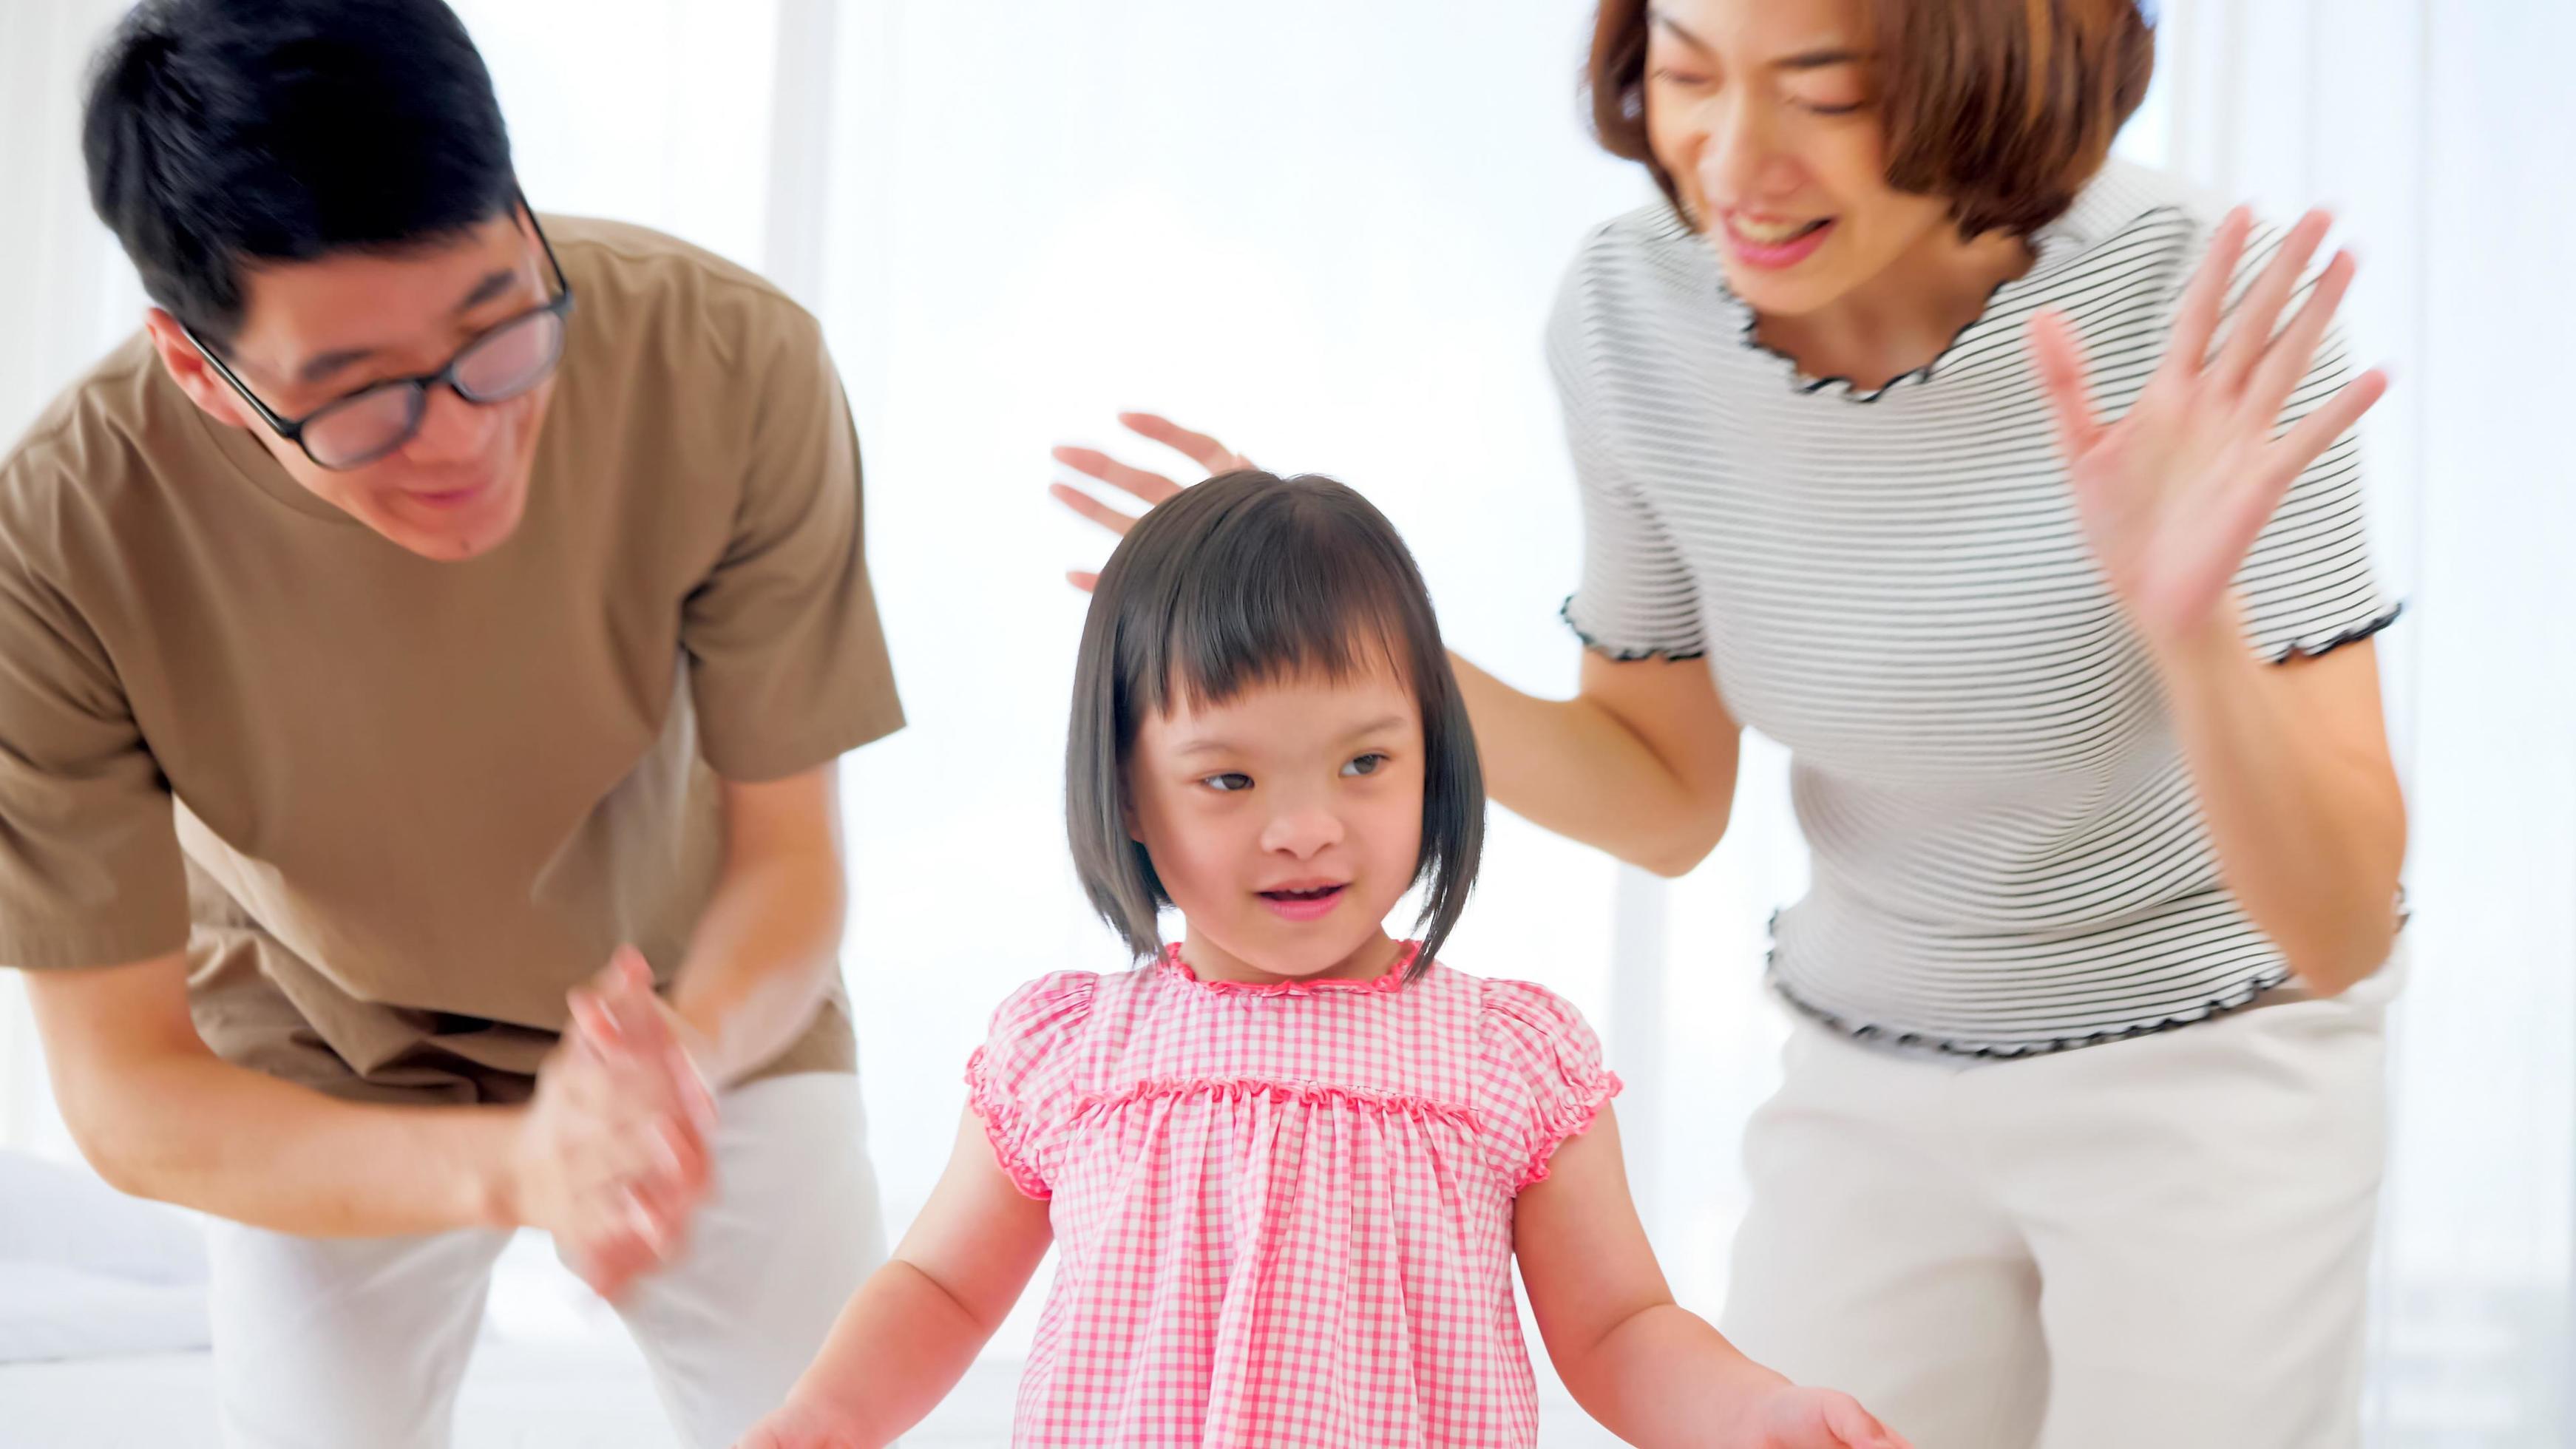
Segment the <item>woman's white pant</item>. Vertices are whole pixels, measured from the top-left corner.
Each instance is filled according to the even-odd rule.
[[[692,1219],[684,1257],[634,1286],[618,1310],[643,1350],[682,1443],[720,1448],[779,1403],[814,1355],[839,1311],[885,1250],[856,1077],[840,1072],[768,1078],[728,1093],[720,1102],[713,1193]],[[395,1239],[311,1240],[220,1221],[210,1224],[215,1367],[226,1442],[241,1449],[445,1449],[458,1390],[480,1325],[492,1266],[510,1237],[499,1231],[464,1231]]]
[[[1786,1082],[1748,1126],[1744,1149],[1753,1198],[1736,1245],[1723,1329],[1749,1355],[1797,1380],[1848,1390],[1921,1449],[2341,1449],[2356,1444],[2367,1282],[2384,1146],[2384,1014],[2401,972],[2394,964],[2338,999],[2283,992],[2253,1007],[2162,1033],[2023,1060],[1948,1059],[1863,1046],[1801,1019],[1785,1052]]]

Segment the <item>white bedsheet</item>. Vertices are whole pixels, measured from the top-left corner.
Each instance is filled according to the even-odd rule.
[[[208,1347],[208,1314],[205,1285],[141,1283],[43,1263],[0,1261],[0,1364],[188,1351]]]
[[[479,1350],[460,1398],[455,1449],[673,1449],[675,1442],[661,1415],[639,1356],[622,1339],[578,1346],[486,1342]],[[0,1449],[220,1449],[212,1415],[211,1357],[196,1353],[0,1367]],[[927,1422],[903,1438],[906,1449],[995,1449],[1006,1445],[1019,1364],[1002,1360],[979,1363]],[[1545,1449],[1610,1449],[1618,1442],[1590,1421],[1542,1374],[1542,1444]]]
[[[480,1347],[460,1397],[455,1449],[671,1449],[677,1443],[665,1423],[640,1359],[625,1343],[536,1346],[487,1342]],[[214,1423],[210,1355],[195,1353],[0,1366],[0,1449],[221,1449]],[[950,1449],[1006,1445],[1017,1364],[979,1365],[930,1422],[904,1438],[907,1449]]]
[[[206,1350],[203,1241],[193,1216],[120,1196],[83,1172],[0,1151],[0,1449],[218,1449],[211,1356]],[[460,1395],[454,1449],[672,1449],[677,1444],[664,1419],[640,1354],[607,1308],[556,1266],[543,1236],[523,1233],[505,1252],[494,1276],[486,1328]],[[978,1364],[928,1421],[903,1439],[908,1449],[1006,1445],[1020,1363],[999,1355]],[[1588,1421],[1541,1367],[1542,1443],[1548,1449],[1597,1449],[1617,1442]]]
[[[192,1215],[118,1194],[88,1172],[15,1152],[0,1152],[0,1363],[184,1351],[204,1348],[208,1341],[205,1250],[199,1223]]]

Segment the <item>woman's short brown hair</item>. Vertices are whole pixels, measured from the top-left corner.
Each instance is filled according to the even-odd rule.
[[[1999,230],[2026,237],[2060,216],[2104,163],[2116,133],[2144,99],[2153,71],[2153,29],[2136,0],[1865,0],[1875,54],[1877,107],[1888,135],[1888,182],[1901,191],[1945,197],[1964,236]],[[1605,150],[1644,164],[1678,211],[1683,206],[1673,179],[1651,153],[1645,113],[1645,66],[1652,0],[1601,0],[1585,81],[1594,131]]]

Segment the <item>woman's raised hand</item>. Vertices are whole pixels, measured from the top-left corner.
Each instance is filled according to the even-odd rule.
[[[1254,465],[1212,437],[1185,429],[1156,414],[1130,412],[1117,415],[1121,424],[1135,434],[1180,453],[1199,465],[1201,478],[1249,468]],[[1166,476],[1125,464],[1095,449],[1059,445],[1050,454],[1058,463],[1137,497],[1149,508],[1177,494],[1183,485]],[[1062,482],[1051,484],[1049,492],[1063,505],[1123,537],[1137,517],[1097,499],[1077,487]],[[1097,582],[1097,572],[1069,571],[1067,577],[1076,587],[1089,591]]]
[[[2306,376],[2357,266],[2349,253],[2337,253],[2298,312],[2275,333],[2275,324],[2332,223],[2323,211],[2312,211],[2299,222],[2237,306],[2225,341],[2213,352],[2225,297],[2253,223],[2240,207],[2224,219],[2181,301],[2165,359],[2127,414],[2107,426],[2095,418],[2085,385],[2085,361],[2069,320],[2053,310],[2033,319],[2030,339],[2087,540],[2126,613],[2152,649],[2175,645],[2232,618],[2221,606],[2254,541],[2303,470],[2386,393],[2387,375],[2375,368],[2355,378],[2285,431],[2280,425],[2284,406]]]

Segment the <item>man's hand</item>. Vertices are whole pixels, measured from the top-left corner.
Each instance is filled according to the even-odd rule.
[[[569,995],[574,1027],[540,1071],[535,1099],[513,1149],[514,1218],[553,1233],[561,1258],[602,1296],[615,1300],[635,1278],[671,1260],[684,1243],[687,1220],[711,1187],[710,1160],[715,1118],[714,1101],[690,1056],[679,1020],[653,991],[650,969],[636,951],[623,947],[599,976]]]

